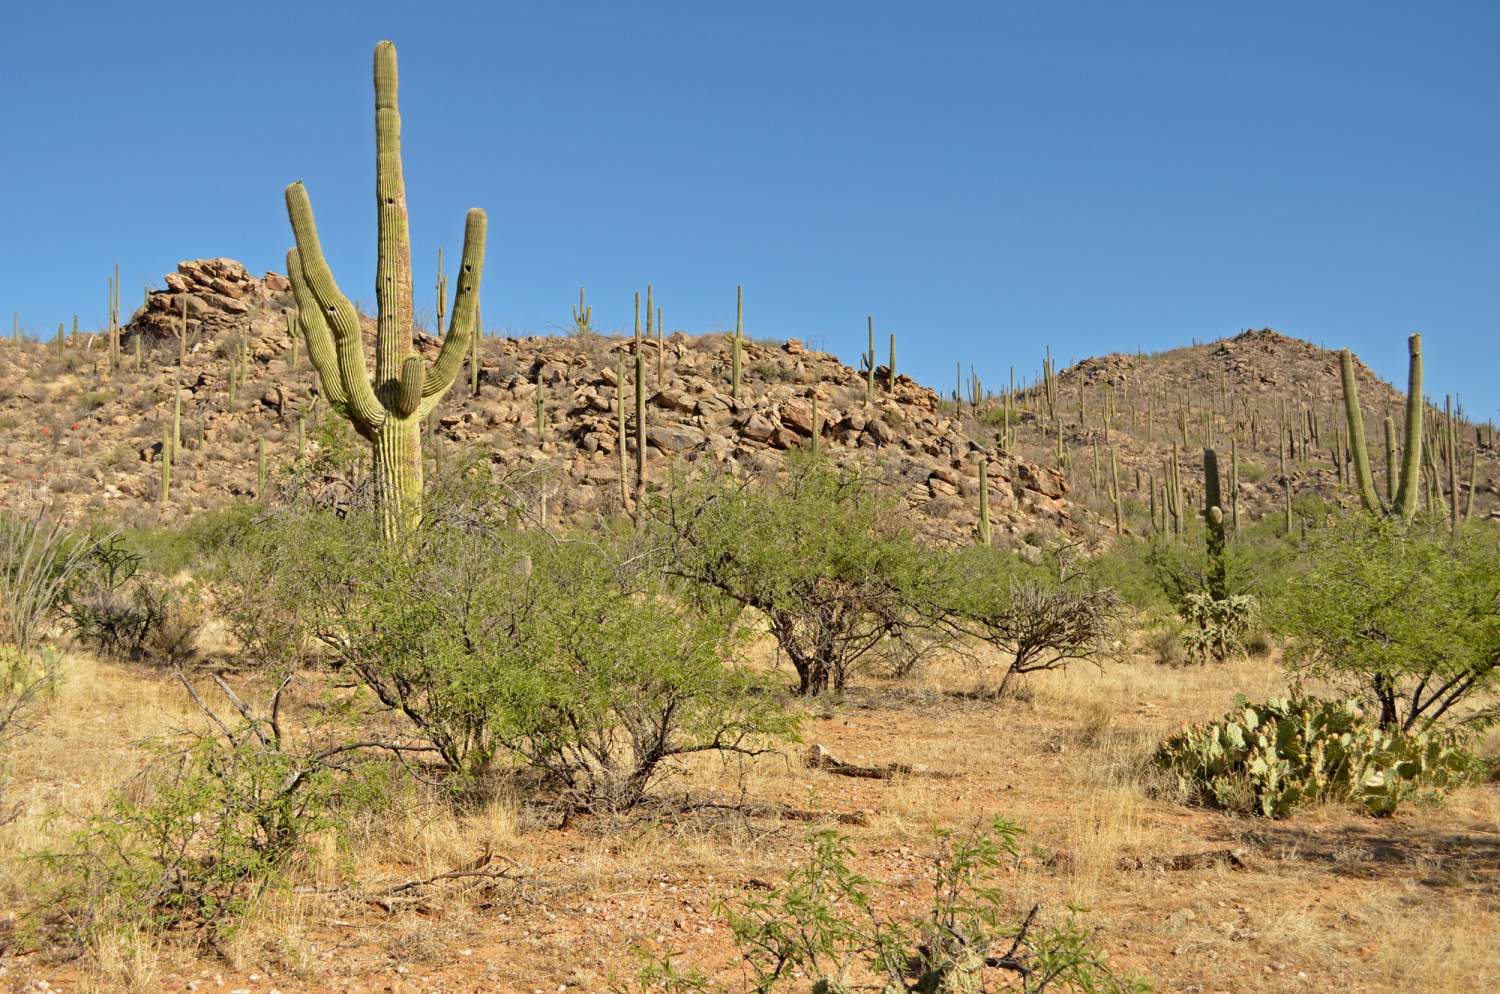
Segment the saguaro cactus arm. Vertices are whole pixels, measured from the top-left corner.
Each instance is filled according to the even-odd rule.
[[[1341,351],[1341,378],[1349,437],[1349,448],[1353,459],[1356,479],[1361,501],[1369,513],[1378,515],[1384,511],[1375,486],[1366,444],[1364,426],[1352,354],[1347,347]]]
[[[312,296],[316,311],[331,329],[336,352],[340,380],[346,394],[351,419],[357,426],[370,431],[378,429],[386,421],[387,413],[372,387],[366,367],[362,335],[357,311],[339,289],[323,255],[310,202],[305,188],[299,180],[286,188],[286,201],[301,264],[302,278]],[[309,308],[303,307],[304,322]],[[309,351],[314,348],[313,342],[309,340]]]
[[[1357,392],[1352,356],[1347,348],[1341,351],[1341,374],[1350,449],[1363,506],[1372,514],[1388,513],[1409,520],[1414,517],[1420,492],[1420,474],[1423,453],[1422,416],[1423,409],[1421,347],[1420,334],[1409,336],[1409,363],[1406,422],[1400,479],[1389,508],[1383,506],[1375,487],[1365,440],[1363,420]],[[1389,478],[1393,453],[1392,427],[1387,417],[1385,435]]]
[[[1409,338],[1409,368],[1406,421],[1401,473],[1395,500],[1395,511],[1408,521],[1415,516],[1419,492],[1418,480],[1421,462],[1423,397],[1422,388],[1421,335],[1413,333]]]
[[[318,374],[325,395],[333,409],[343,416],[349,417],[348,393],[343,386],[333,337],[319,305],[304,277],[298,249],[292,249],[286,254],[287,268],[297,307],[296,320],[307,345],[309,360]]]
[[[476,332],[478,293],[482,275],[486,245],[487,219],[483,211],[477,208],[469,210],[466,221],[463,253],[451,309],[449,326],[437,358],[428,372],[422,393],[423,401],[420,413],[424,416],[432,410],[455,381],[464,361],[470,339]]]

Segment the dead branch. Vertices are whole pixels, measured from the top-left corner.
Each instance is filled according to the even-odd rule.
[[[937,779],[956,779],[958,774],[921,769],[904,763],[889,763],[877,766],[866,766],[845,762],[835,757],[823,746],[816,744],[809,749],[806,763],[809,768],[855,778],[888,780],[900,776],[919,776]]]

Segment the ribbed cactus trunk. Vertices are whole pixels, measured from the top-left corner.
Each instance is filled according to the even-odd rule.
[[[731,341],[731,399],[735,402],[739,401],[742,370],[743,301],[743,287],[737,285],[736,325],[734,334]]]
[[[1211,448],[1205,448],[1203,454],[1205,495],[1204,514],[1208,560],[1208,585],[1210,594],[1216,601],[1228,597],[1227,572],[1225,557],[1226,540],[1219,470],[1216,452]]]
[[[1365,436],[1352,355],[1347,348],[1341,351],[1341,381],[1349,438],[1349,448],[1358,491],[1363,505],[1368,512],[1375,515],[1388,514],[1409,520],[1415,515],[1419,492],[1423,450],[1422,439],[1422,372],[1420,335],[1409,336],[1409,363],[1407,412],[1400,478],[1388,506],[1382,502],[1375,486]],[[1393,427],[1387,417],[1385,432],[1388,483],[1386,493],[1390,493],[1389,477],[1394,463]]]
[[[422,476],[421,425],[453,384],[465,358],[476,317],[485,246],[486,218],[483,210],[470,209],[449,327],[437,358],[430,370],[413,350],[411,257],[401,155],[396,50],[384,40],[375,47],[374,80],[376,101],[378,246],[376,295],[378,306],[375,367],[373,381],[366,367],[360,317],[352,303],[340,291],[324,257],[307,191],[299,181],[286,188],[286,201],[297,247],[288,253],[288,269],[307,350],[330,404],[372,445],[376,501],[383,535],[393,543],[410,534],[421,520]]]
[[[979,498],[978,527],[978,538],[981,545],[991,546],[991,525],[989,515],[988,482],[988,457],[981,457],[979,464],[978,484]]]

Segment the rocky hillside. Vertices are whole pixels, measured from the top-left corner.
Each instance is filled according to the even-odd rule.
[[[256,492],[263,449],[269,489],[302,452],[309,457],[337,438],[304,349],[294,347],[285,322],[291,298],[287,279],[273,272],[257,278],[229,259],[184,261],[132,317],[123,337],[121,368],[110,373],[105,338],[89,334],[63,344],[0,344],[0,424],[8,472],[0,482],[0,502],[62,506],[74,517],[174,518]],[[723,336],[692,337],[678,332],[646,346],[648,479],[663,479],[671,463],[728,463],[747,473],[774,473],[787,451],[810,442],[815,396],[824,454],[839,463],[855,463],[896,483],[931,536],[964,541],[976,531],[980,446],[933,392],[901,375],[889,384],[883,370],[872,404],[861,373],[793,341],[773,345],[746,340],[741,400],[730,399],[730,350]],[[477,395],[465,368],[432,426],[428,457],[440,461],[465,448],[481,452],[504,469],[547,480],[549,515],[571,521],[620,509],[619,455],[614,413],[618,371],[624,363],[630,395],[634,341],[592,336],[580,337],[483,338]],[[1064,473],[991,451],[988,466],[991,517],[997,538],[1079,529]],[[175,461],[169,502],[159,505],[161,439],[172,414],[174,393],[181,398],[183,447]],[[542,384],[546,423],[537,430],[536,383]],[[438,339],[421,335],[418,347],[435,358]],[[633,465],[633,406],[629,463]],[[362,473],[352,459],[347,474]]]
[[[1191,510],[1202,506],[1204,446],[1216,448],[1227,491],[1232,448],[1237,458],[1239,485],[1234,491],[1242,518],[1282,513],[1288,489],[1301,514],[1318,505],[1309,498],[1354,503],[1354,486],[1335,460],[1335,452],[1348,454],[1338,353],[1265,329],[1244,332],[1234,337],[1151,355],[1118,353],[1086,359],[1056,373],[1055,417],[1040,384],[1023,392],[1015,422],[1016,450],[1046,465],[1067,464],[1074,502],[1114,524],[1107,486],[1111,455],[1118,464],[1125,525],[1136,532],[1149,528],[1152,481],[1159,489],[1175,444],[1180,461],[1180,475]],[[1473,517],[1500,516],[1500,455],[1492,426],[1471,424],[1456,410],[1458,489],[1461,509],[1468,509],[1472,489]],[[1356,359],[1355,368],[1377,489],[1384,493],[1386,476],[1382,424],[1388,414],[1401,432],[1406,396]],[[1444,424],[1442,386],[1427,378],[1429,408],[1424,420],[1430,448]],[[1440,457],[1435,472],[1436,503],[1446,508],[1450,493],[1446,465]],[[990,438],[1002,420],[991,400],[969,421],[986,425]],[[1056,435],[1060,423],[1064,455],[1059,461]],[[1405,350],[1405,342],[1392,342],[1391,348]]]
[[[914,520],[938,540],[966,541],[977,531],[979,459],[988,457],[990,511],[996,538],[1036,538],[1059,530],[1101,537],[1113,528],[1114,510],[1108,495],[1111,457],[1119,467],[1122,525],[1137,534],[1150,528],[1151,484],[1159,488],[1175,442],[1189,509],[1202,505],[1202,448],[1214,445],[1227,478],[1232,437],[1239,467],[1235,496],[1242,519],[1282,513],[1287,487],[1306,514],[1318,506],[1307,499],[1353,500],[1333,458],[1344,432],[1336,353],[1265,329],[1155,355],[1106,354],[1059,371],[1052,405],[1039,385],[1023,392],[1012,409],[1009,453],[1001,443],[1005,406],[994,396],[960,407],[902,375],[892,384],[881,367],[873,403],[866,403],[864,374],[797,342],[746,342],[741,398],[730,399],[730,350],[723,336],[672,335],[646,345],[648,479],[660,481],[673,463],[729,465],[744,473],[775,473],[787,451],[810,443],[815,396],[824,454],[892,481],[918,513]],[[0,343],[0,438],[7,470],[0,482],[0,500],[11,506],[58,505],[75,518],[171,519],[257,492],[263,460],[269,490],[298,460],[337,448],[339,434],[304,353],[286,331],[291,289],[279,273],[255,277],[231,259],[183,261],[130,319],[123,338],[121,368],[110,372],[104,337],[90,334],[63,343]],[[436,462],[469,450],[528,480],[554,521],[615,513],[621,506],[615,402],[620,367],[632,395],[634,341],[594,336],[483,338],[477,395],[465,369],[432,423],[427,455]],[[1459,491],[1476,516],[1500,515],[1500,459],[1491,430],[1459,421]],[[1358,375],[1379,486],[1385,485],[1380,423],[1387,412],[1402,420],[1403,395],[1360,364]],[[182,404],[183,448],[175,462],[170,500],[160,504],[160,452],[176,393]],[[363,474],[352,448],[332,485]],[[1282,458],[1282,426],[1293,430],[1299,447]],[[541,381],[546,423],[537,431],[537,381]],[[418,347],[433,359],[439,341],[423,334]],[[633,412],[626,445],[633,480]]]

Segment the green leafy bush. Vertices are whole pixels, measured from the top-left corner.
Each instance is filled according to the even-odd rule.
[[[656,570],[642,569],[616,547],[571,541],[546,550],[536,560],[524,594],[534,607],[520,618],[511,654],[501,662],[499,737],[513,754],[550,775],[577,804],[611,810],[631,808],[684,756],[705,752],[755,754],[765,742],[795,735],[797,721],[785,709],[768,676],[734,662],[734,653],[743,641],[734,610],[702,610],[684,602]]]
[[[1081,994],[1136,994],[1150,989],[1142,980],[1116,974],[1096,945],[1092,934],[1071,918],[1058,925],[1042,927],[1037,906],[1012,924],[1002,892],[994,883],[995,870],[1018,856],[1019,827],[1002,819],[964,834],[942,832],[933,861],[931,903],[910,921],[889,917],[877,908],[871,882],[850,867],[854,852],[847,838],[831,831],[814,836],[811,855],[781,887],[728,902],[721,907],[749,974],[748,990],[765,994],[789,988],[832,994],[864,990],[933,994],[990,990],[989,981],[1004,975],[1009,981],[1006,990],[1035,994],[1047,991]],[[721,994],[725,989],[700,974],[679,970],[668,957],[650,962],[641,978],[648,989],[675,994]]]
[[[724,475],[694,480],[675,479],[647,510],[669,553],[668,571],[685,580],[703,597],[719,598],[761,613],[797,675],[799,693],[810,696],[843,689],[855,669],[915,630],[934,627],[934,619],[922,609],[938,601],[936,586],[943,581],[940,558],[914,540],[904,508],[876,480],[830,466],[807,453],[789,454],[786,477],[763,483],[740,481]]]
[[[1401,803],[1415,797],[1434,797],[1475,774],[1476,765],[1455,734],[1436,731],[1414,734],[1385,729],[1368,717],[1357,698],[1335,701],[1296,696],[1252,706],[1241,696],[1235,709],[1216,722],[1191,725],[1165,740],[1155,753],[1155,764],[1176,776],[1180,793],[1196,802],[1278,818],[1289,816],[1300,805],[1324,801],[1353,801],[1375,815],[1390,815]]]
[[[141,558],[140,567],[165,577],[171,577],[184,570],[202,571],[221,553],[252,531],[258,509],[248,502],[237,501],[223,507],[199,511],[179,523],[168,526],[135,529],[124,534],[124,544]]]
[[[1494,708],[1465,709],[1500,684],[1500,530],[1480,521],[1452,537],[1446,528],[1420,522],[1410,524],[1356,514],[1332,527],[1311,532],[1298,566],[1265,603],[1273,629],[1288,637],[1286,660],[1296,673],[1324,679],[1373,703],[1382,727],[1413,732],[1440,722],[1466,721],[1480,724],[1497,716]]]
[[[115,791],[62,848],[40,854],[54,876],[40,913],[89,948],[125,926],[155,932],[171,929],[202,929],[217,939],[235,927],[255,898],[282,881],[292,864],[307,853],[311,833],[336,824],[335,811],[356,800],[364,804],[378,795],[358,773],[366,772],[358,759],[367,746],[314,740],[313,730],[294,743],[284,734],[278,716],[289,678],[277,684],[262,714],[256,714],[221,680],[218,687],[234,703],[235,717],[225,717],[211,710],[185,678],[186,687],[205,715],[204,728],[158,744],[152,761],[136,776]]]
[[[471,485],[429,495],[425,525],[403,548],[390,548],[369,515],[288,509],[268,516],[222,583],[241,642],[270,659],[289,659],[314,642],[443,763],[453,788],[465,788],[503,756],[533,766],[576,805],[617,810],[637,804],[688,753],[754,751],[764,739],[793,734],[795,725],[765,677],[736,663],[738,610],[685,595],[633,531],[560,536],[511,528],[498,493],[478,469]]]

